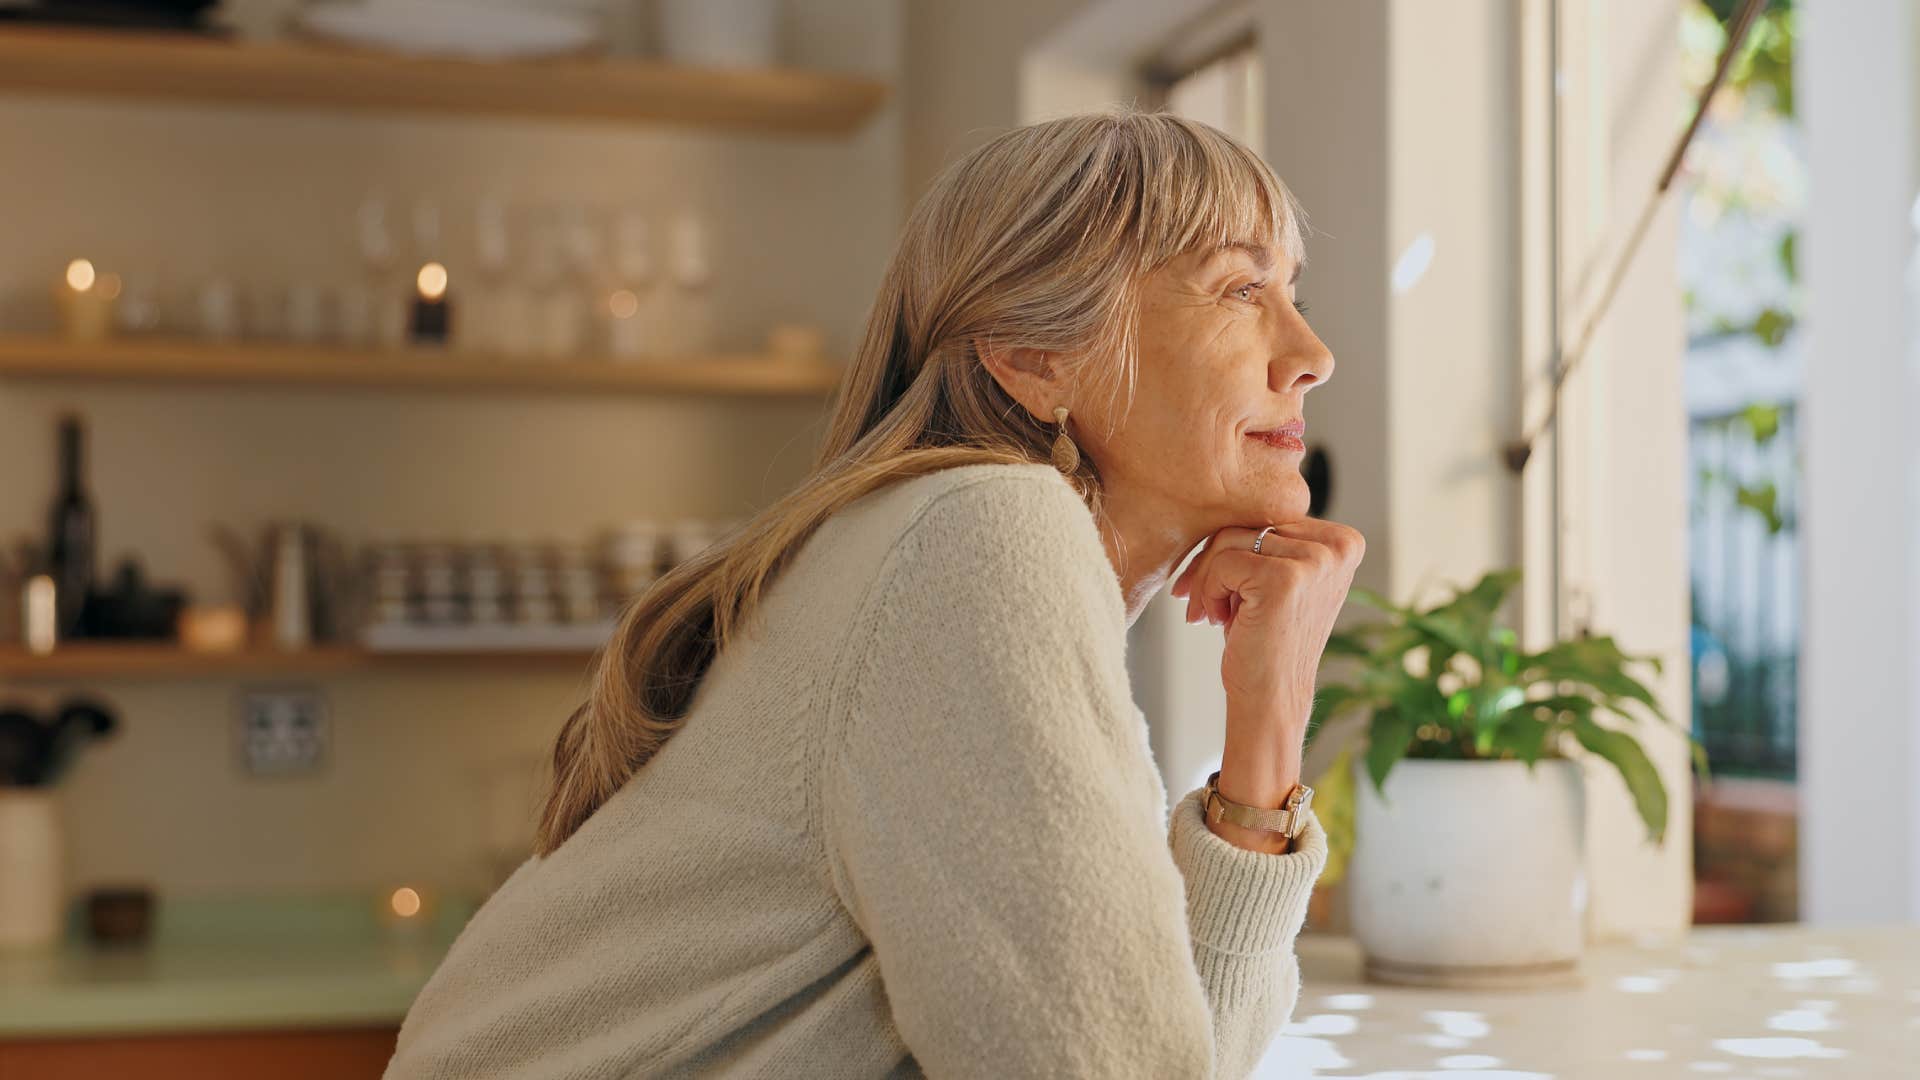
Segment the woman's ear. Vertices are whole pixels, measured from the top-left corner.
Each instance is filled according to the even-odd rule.
[[[1063,401],[1064,389],[1060,383],[1057,369],[1047,352],[1026,348],[988,348],[985,342],[976,339],[975,346],[981,362],[1006,393],[1029,412],[1035,419],[1045,424],[1053,423],[1052,409]]]

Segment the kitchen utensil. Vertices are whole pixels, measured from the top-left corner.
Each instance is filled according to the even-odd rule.
[[[103,704],[78,697],[63,704],[51,724],[20,705],[0,705],[0,788],[50,787],[64,775],[82,743],[111,734],[117,727],[117,719]]]
[[[74,699],[62,705],[50,730],[38,771],[29,782],[34,786],[49,787],[56,783],[68,770],[81,745],[90,740],[107,737],[117,729],[117,721],[104,705],[85,699]]]
[[[209,536],[227,564],[236,599],[250,615],[258,615],[265,611],[268,584],[264,571],[264,560],[258,557],[251,542],[237,530],[224,524],[214,523],[209,528]]]
[[[283,648],[302,648],[314,639],[329,640],[343,636],[353,613],[347,601],[355,586],[355,575],[344,546],[332,534],[314,524],[288,521],[268,525],[251,541],[233,527],[217,524],[210,527],[210,537],[228,564],[237,598],[250,617],[267,621],[276,644]]]
[[[49,732],[37,718],[22,707],[15,705],[0,706],[0,787],[22,787],[31,784],[45,755]]]
[[[168,639],[174,636],[179,614],[186,601],[185,591],[175,588],[158,588],[149,586],[136,558],[126,557],[119,563],[110,588],[94,590],[86,597],[82,621],[88,637],[143,639]]]
[[[309,603],[310,592],[309,563],[302,526],[282,523],[273,530],[269,601],[269,612],[273,643],[283,649],[302,649],[311,645],[312,625]]]

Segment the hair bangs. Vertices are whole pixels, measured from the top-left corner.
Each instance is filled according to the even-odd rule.
[[[1141,139],[1143,174],[1153,179],[1146,187],[1140,219],[1142,270],[1147,273],[1182,255],[1233,244],[1268,246],[1297,263],[1305,260],[1303,211],[1293,194],[1261,158],[1219,129],[1198,121],[1163,113],[1150,115],[1160,125],[1162,138]]]

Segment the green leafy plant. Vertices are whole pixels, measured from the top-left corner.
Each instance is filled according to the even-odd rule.
[[[1402,607],[1364,589],[1352,589],[1351,599],[1382,612],[1385,618],[1335,633],[1325,651],[1330,665],[1344,658],[1357,664],[1349,680],[1320,686],[1307,739],[1311,742],[1329,720],[1354,711],[1368,714],[1363,764],[1377,790],[1401,759],[1520,760],[1532,765],[1541,758],[1560,756],[1569,739],[1610,763],[1621,774],[1651,840],[1664,841],[1669,793],[1639,741],[1630,732],[1600,723],[1605,714],[1635,724],[1645,716],[1671,724],[1651,690],[1629,671],[1638,664],[1660,671],[1659,657],[1630,657],[1609,637],[1573,637],[1534,653],[1519,649],[1515,632],[1500,622],[1497,610],[1521,577],[1517,569],[1492,572],[1432,608]],[[1704,773],[1705,757],[1695,742],[1694,761]]]

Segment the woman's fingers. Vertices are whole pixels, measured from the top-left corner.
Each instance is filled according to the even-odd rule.
[[[1199,551],[1188,563],[1186,568],[1176,577],[1171,590],[1176,597],[1186,595],[1186,591],[1197,571],[1207,557],[1221,542],[1222,536],[1233,531],[1232,527],[1218,531],[1207,538],[1200,547]]]
[[[1192,587],[1201,613],[1211,621],[1224,625],[1237,613],[1236,604],[1261,593],[1263,585],[1273,578],[1291,580],[1292,566],[1317,566],[1325,557],[1322,547],[1311,542],[1269,533],[1259,554],[1235,547],[1224,548],[1212,556],[1205,571]]]
[[[1223,528],[1210,537],[1174,582],[1171,592],[1187,599],[1185,620],[1192,623],[1201,619],[1224,625],[1237,613],[1238,594],[1221,588],[1214,566],[1225,553],[1251,554],[1255,559],[1280,558],[1304,560],[1314,565],[1345,559],[1349,545],[1348,535],[1359,536],[1346,526],[1309,519],[1274,525],[1260,542],[1261,552],[1253,553],[1253,544],[1263,530],[1236,526]],[[1245,565],[1257,571],[1257,562]]]
[[[1189,622],[1201,618],[1224,625],[1231,614],[1230,599],[1234,591],[1226,582],[1239,582],[1242,576],[1236,574],[1223,577],[1222,563],[1248,560],[1244,565],[1257,568],[1264,559],[1313,559],[1317,549],[1313,543],[1271,532],[1262,543],[1262,552],[1254,555],[1249,544],[1226,542],[1204,553],[1187,585],[1189,596]]]
[[[1194,579],[1204,572],[1204,564],[1215,553],[1229,547],[1238,546],[1250,550],[1253,539],[1257,534],[1258,530],[1241,527],[1226,527],[1209,536],[1187,567],[1176,579],[1171,590],[1175,596],[1186,595]]]
[[[1209,603],[1207,591],[1195,587],[1198,583],[1207,581],[1209,573],[1209,564],[1222,552],[1242,546],[1249,551],[1255,531],[1230,526],[1211,535],[1176,582],[1176,595],[1185,595],[1188,599],[1186,619],[1190,623],[1204,619],[1210,622],[1224,622],[1224,614]]]
[[[1365,542],[1359,531],[1341,523],[1316,519],[1302,519],[1278,527],[1284,534],[1308,540],[1325,548],[1343,564],[1356,567],[1364,554]]]
[[[1334,522],[1306,518],[1265,529],[1229,527],[1212,534],[1173,584],[1175,592],[1186,597],[1189,622],[1203,619],[1226,627],[1221,673],[1232,716],[1241,717],[1241,738],[1266,738],[1279,731],[1288,740],[1302,736],[1310,715],[1315,675],[1332,625],[1342,607],[1365,546],[1359,532]],[[1261,551],[1252,551],[1257,538]]]

